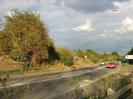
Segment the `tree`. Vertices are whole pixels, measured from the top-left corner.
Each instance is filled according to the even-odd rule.
[[[6,16],[6,21],[4,27],[4,33],[7,33],[5,34],[10,35],[12,44],[13,44],[13,49],[14,49],[23,57],[24,61],[26,61],[33,65],[38,64],[45,61],[47,58],[48,60],[48,52],[47,50],[49,38],[48,34],[48,30],[47,28],[40,19],[40,15],[35,12],[29,11],[21,11],[23,12],[16,11],[12,11],[14,12],[10,15],[12,16]]]
[[[111,53],[113,54],[111,55],[119,56],[118,52],[117,51],[115,51]]]
[[[133,48],[132,48],[128,51],[127,55],[133,55]]]
[[[85,55],[87,56],[89,60],[95,63],[97,63],[100,59],[99,58],[99,54],[98,54],[93,50],[89,49],[85,51]]]
[[[57,50],[58,54],[59,52],[60,58],[65,57],[69,57],[73,58],[74,57],[74,53],[70,50],[66,48],[57,48]]]
[[[53,39],[49,39],[47,48],[48,50],[48,62],[51,63],[56,62],[54,61],[59,59],[59,54],[55,48],[54,44],[52,40]]]
[[[7,55],[8,54],[10,53],[13,46],[12,47],[11,36],[4,32],[0,31],[0,52],[2,52]]]
[[[113,61],[114,59],[115,61],[120,59],[120,56],[117,51],[116,51],[112,52]]]
[[[61,62],[65,65],[70,66],[74,64],[73,60],[74,56],[74,53],[70,50],[66,48],[57,48],[57,51],[60,57]]]
[[[79,49],[75,51],[78,57],[84,58],[85,55],[83,51]]]

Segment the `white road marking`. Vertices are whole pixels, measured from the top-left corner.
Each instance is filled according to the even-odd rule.
[[[52,80],[56,80],[64,78],[78,76],[86,73],[93,72],[104,68],[106,67],[101,67],[93,70],[89,70],[85,72],[77,73],[79,74],[75,74],[71,75],[73,74],[67,76],[65,75],[60,77],[48,79],[37,81],[31,82],[27,82],[21,83],[23,82],[19,83],[18,83],[6,86],[7,88],[10,87],[15,87],[29,84],[32,84],[44,82]],[[0,89],[2,88],[1,86]]]
[[[108,77],[110,75],[116,73],[114,72],[116,71],[112,72],[106,75],[101,76],[101,77],[94,80],[89,80],[87,81],[89,82],[82,85],[77,86],[79,87],[74,88],[74,87],[59,94],[57,93],[53,95],[47,97],[44,99],[50,99],[54,97],[56,97],[60,95],[62,95],[66,93],[74,90],[78,88],[80,89],[86,86],[90,85],[95,82],[97,81],[102,77]]]

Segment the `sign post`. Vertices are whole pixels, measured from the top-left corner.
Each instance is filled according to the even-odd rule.
[[[126,54],[125,59],[133,59],[133,55],[127,55]]]
[[[129,60],[133,60],[133,55],[126,55],[125,58],[128,62],[129,64]]]

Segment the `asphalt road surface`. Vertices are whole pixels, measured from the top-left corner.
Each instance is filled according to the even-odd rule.
[[[114,68],[115,69],[107,68],[104,66],[98,66],[96,67],[86,68],[79,70],[66,72],[64,73],[60,73],[49,75],[39,75],[34,77],[30,77],[17,79],[11,80],[7,82],[5,90],[1,88],[0,93],[0,99],[4,99],[4,97],[8,97],[10,99],[51,99],[58,95],[59,95],[68,91],[72,89],[72,88],[76,88],[80,83],[86,80],[88,81],[92,81],[97,79],[98,78],[108,74],[116,71],[119,70],[120,67]]]

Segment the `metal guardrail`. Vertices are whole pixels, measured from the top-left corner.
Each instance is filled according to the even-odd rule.
[[[131,84],[133,83],[129,84],[126,86],[122,88],[113,94],[104,99],[116,99],[127,91],[132,88],[133,84]]]

